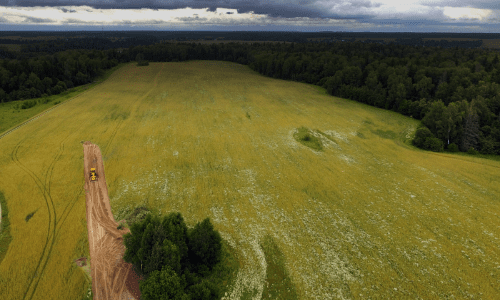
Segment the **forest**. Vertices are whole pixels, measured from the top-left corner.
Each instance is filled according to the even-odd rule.
[[[368,43],[346,41],[333,43],[253,43],[249,44],[229,43],[225,44],[175,43],[164,42],[151,45],[133,46],[122,50],[112,49],[103,50],[69,49],[59,44],[56,51],[50,51],[42,46],[31,45],[23,52],[18,53],[2,50],[0,64],[0,101],[4,102],[41,97],[60,93],[72,87],[89,83],[102,72],[122,62],[134,61],[139,53],[147,61],[156,62],[198,60],[225,60],[247,65],[252,69],[266,76],[323,86],[331,95],[357,101],[403,114],[422,121],[422,127],[417,130],[414,141],[415,146],[434,151],[466,151],[470,153],[500,154],[500,69],[499,54],[497,50],[431,47],[392,44]],[[75,43],[69,43],[68,47],[73,48]]]

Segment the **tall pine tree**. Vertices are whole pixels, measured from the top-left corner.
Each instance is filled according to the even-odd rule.
[[[476,149],[479,136],[479,118],[477,113],[474,107],[474,99],[470,104],[468,108],[465,116],[464,129],[462,141],[462,151],[467,151],[471,148]]]

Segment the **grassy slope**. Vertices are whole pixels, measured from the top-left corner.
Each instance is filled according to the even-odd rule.
[[[48,96],[49,102],[44,104],[40,104],[28,109],[16,109],[15,107],[18,103],[20,107],[25,100],[21,100],[3,103],[0,103],[0,134],[10,129],[48,109],[53,107],[56,102],[63,102],[79,95],[85,91],[95,86],[108,78],[116,70],[124,65],[120,64],[111,69],[107,70],[104,75],[96,79],[96,83],[92,83],[81,86],[75,87],[58,95]],[[43,98],[37,98],[33,100],[39,100]]]
[[[0,268],[0,274],[11,274],[0,282],[0,289],[11,298],[22,296],[42,254],[48,231],[49,217],[42,193],[45,182],[54,204],[57,228],[52,250],[33,299],[69,299],[84,292],[85,277],[71,265],[86,229],[81,223],[85,216],[82,169],[83,150],[80,141],[89,140],[100,145],[105,159],[106,175],[114,214],[143,203],[165,212],[180,211],[190,226],[208,216],[232,248],[237,248],[241,268],[228,299],[248,298],[253,295],[285,293],[264,286],[276,276],[287,278],[287,289],[295,290],[299,299],[358,298],[444,298],[453,295],[457,298],[475,297],[492,298],[499,293],[499,229],[498,225],[500,166],[498,161],[421,151],[407,145],[418,121],[358,103],[329,96],[320,88],[310,85],[267,78],[232,62],[198,62],[152,63],[147,68],[130,64],[113,74],[107,82],[3,138],[0,144],[0,178],[0,189],[8,200],[13,241]],[[302,126],[323,132],[324,151],[316,152],[295,141],[293,131]],[[36,209],[37,213],[26,224],[25,216]],[[272,245],[264,241],[266,236],[272,237]]]

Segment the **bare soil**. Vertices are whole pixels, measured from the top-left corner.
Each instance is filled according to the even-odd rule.
[[[133,270],[132,264],[126,263],[123,259],[125,248],[123,241],[123,235],[130,232],[129,228],[117,229],[118,225],[111,212],[101,152],[98,146],[87,141],[83,144],[84,150],[84,170],[85,180],[86,202],[87,225],[89,241],[91,264],[92,289],[95,300],[122,299],[140,299],[140,293],[138,287],[138,277]],[[96,172],[98,176],[98,181],[90,181],[90,168],[96,168]]]

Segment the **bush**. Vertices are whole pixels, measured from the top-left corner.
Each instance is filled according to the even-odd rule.
[[[468,149],[467,153],[472,155],[476,155],[480,152],[477,151],[472,147]]]
[[[147,61],[139,61],[137,65],[138,66],[148,66],[149,64],[149,62]]]
[[[458,146],[454,143],[452,143],[448,145],[447,148],[449,152],[458,152],[459,150]]]
[[[434,138],[434,136],[430,130],[426,127],[424,126],[422,126],[418,128],[415,134],[415,136],[412,142],[415,146],[423,149],[427,149],[425,147],[425,143],[428,137],[429,138]]]
[[[149,209],[144,206],[138,206],[140,207],[136,207],[132,212],[126,219],[127,224],[132,224],[138,221],[142,221],[145,217],[146,215],[150,213]]]
[[[429,137],[431,138],[426,138],[424,145],[424,149],[429,150],[436,152],[440,152],[443,151],[443,143],[440,139],[433,137]]]
[[[37,103],[37,101],[35,100],[27,100],[25,101],[24,101],[21,107],[21,109],[28,109],[35,106]]]

